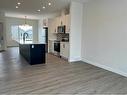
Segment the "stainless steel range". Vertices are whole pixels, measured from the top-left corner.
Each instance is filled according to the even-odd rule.
[[[56,41],[58,40],[54,41],[54,51],[58,53],[60,53],[60,41]]]

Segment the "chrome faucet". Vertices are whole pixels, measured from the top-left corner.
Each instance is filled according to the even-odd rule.
[[[24,32],[26,33],[23,33],[23,41],[26,41],[27,36],[28,38],[28,33]]]

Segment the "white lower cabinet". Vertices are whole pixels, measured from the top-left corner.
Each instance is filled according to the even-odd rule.
[[[61,42],[60,45],[60,56],[67,59],[69,58],[69,42]]]
[[[48,44],[49,48],[49,53],[54,53],[54,41],[50,40],[49,41],[49,46]]]

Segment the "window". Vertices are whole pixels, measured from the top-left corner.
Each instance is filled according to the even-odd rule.
[[[12,40],[17,40],[18,42],[19,38],[18,27],[19,26],[12,26],[11,28]]]
[[[19,25],[13,25],[11,28],[12,40],[18,41],[22,42],[20,41],[23,41],[23,38],[24,34],[28,34],[26,35],[28,36],[25,35],[25,41],[28,42],[32,42],[33,40],[33,30],[32,26],[27,26],[21,25],[17,26]]]

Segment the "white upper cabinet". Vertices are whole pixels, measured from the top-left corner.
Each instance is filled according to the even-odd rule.
[[[56,32],[55,27],[55,19],[53,19],[52,24],[52,32],[55,33]]]
[[[56,34],[57,32],[57,27],[60,26],[60,17],[56,17],[55,19],[56,23],[55,27],[56,29]]]
[[[57,18],[54,18],[54,22],[53,25],[54,29],[54,33],[57,33]]]
[[[57,18],[57,26],[65,25],[66,27],[66,33],[69,33],[70,31],[70,15],[68,14],[69,15],[65,15],[58,17]]]
[[[63,25],[66,25],[66,15],[62,15],[64,16],[61,16],[61,23],[59,24]]]
[[[69,33],[70,31],[70,22],[71,18],[70,20],[70,15],[66,15],[65,21],[66,25],[65,23],[66,27],[66,33]]]
[[[66,27],[66,31],[64,32],[69,33],[70,31],[70,15],[62,15],[64,16],[60,16],[52,19],[51,24],[50,23],[51,30],[53,33],[57,33],[57,27],[60,26],[65,25]]]
[[[57,18],[54,18],[53,21],[53,26],[52,24],[54,32],[55,33],[57,33]]]
[[[66,15],[61,16],[57,17],[57,26],[67,25],[66,24]]]
[[[48,25],[50,34],[51,33],[55,33],[56,31],[55,25],[56,25],[55,19],[50,19]]]

